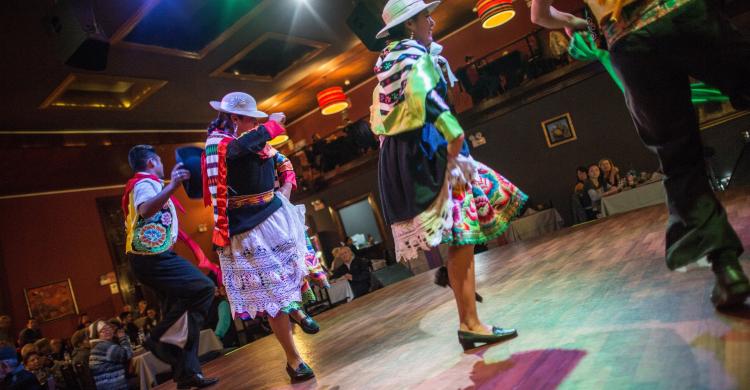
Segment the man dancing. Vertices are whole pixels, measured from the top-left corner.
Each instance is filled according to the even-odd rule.
[[[200,329],[214,296],[214,284],[188,261],[171,250],[178,237],[178,222],[175,207],[180,205],[172,196],[183,181],[189,179],[190,173],[178,164],[171,171],[171,182],[165,186],[162,181],[164,175],[162,162],[152,146],[138,145],[129,150],[128,161],[135,174],[127,183],[122,203],[126,221],[126,249],[132,269],[138,281],[152,289],[158,294],[161,301],[163,320],[152,329],[149,337],[144,343],[144,347],[149,350],[157,357],[172,366],[172,373],[178,389],[201,388],[215,384],[219,379],[203,377],[197,354]]]
[[[750,284],[738,260],[744,246],[728,221],[726,213],[711,189],[706,171],[697,115],[691,102],[689,76],[694,77],[721,90],[738,110],[750,108],[750,42],[720,13],[714,0],[586,0],[605,35],[615,71],[624,84],[627,105],[642,141],[658,156],[665,175],[664,184],[666,189],[669,218],[666,236],[666,259],[668,267],[673,270],[707,256],[717,279],[711,297],[714,306],[719,309],[742,305],[750,294]],[[586,29],[587,21],[551,7],[554,0],[533,0],[531,14],[532,22],[548,28],[564,28],[568,32]]]

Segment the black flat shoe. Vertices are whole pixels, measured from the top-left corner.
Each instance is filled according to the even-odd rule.
[[[196,374],[189,379],[185,381],[180,381],[177,385],[177,389],[182,389],[203,388],[211,386],[219,382],[219,378],[205,378],[200,374]]]
[[[303,311],[305,315],[301,322],[297,321],[292,315],[289,316],[292,321],[296,324],[300,326],[305,333],[310,334],[317,334],[320,330],[320,326],[313,318]]]
[[[750,283],[741,266],[736,256],[723,256],[712,260],[712,269],[716,277],[716,282],[711,295],[711,300],[716,309],[721,310],[743,305],[746,300],[750,295]]]
[[[450,283],[448,274],[446,266],[442,266],[436,271],[435,276],[434,283],[442,287],[450,287]],[[483,297],[475,292],[475,301],[482,303],[483,301]]]
[[[293,370],[287,363],[286,370],[293,384],[294,383],[308,380],[314,377],[315,375],[312,369],[305,363],[301,363],[296,370]]]
[[[492,327],[493,334],[491,335],[479,334],[471,332],[462,331],[458,330],[458,336],[459,342],[465,351],[474,348],[476,343],[484,343],[489,344],[497,342],[516,337],[518,332],[512,328],[505,329],[503,328]]]

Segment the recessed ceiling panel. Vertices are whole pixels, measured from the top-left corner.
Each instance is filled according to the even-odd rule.
[[[114,110],[129,110],[141,103],[168,82],[161,80],[145,79],[93,74],[79,74],[73,73],[68,76],[45,100],[40,107],[44,109],[49,108]]]
[[[264,7],[264,0],[151,0],[112,37],[114,42],[163,53],[193,58],[202,58],[209,51],[220,44]]]
[[[276,33],[266,33],[246,47],[211,74],[212,76],[236,78],[248,80],[270,81],[289,70],[298,64],[308,61],[327,48],[329,44]]]

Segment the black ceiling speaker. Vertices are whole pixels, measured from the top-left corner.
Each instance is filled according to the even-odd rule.
[[[48,20],[48,26],[56,41],[56,51],[58,55],[65,64],[72,67],[95,71],[100,71],[106,68],[110,43],[96,21],[94,11],[91,0],[57,0],[51,16]]]
[[[386,39],[376,39],[375,36],[385,25],[382,19],[381,14],[386,2],[385,0],[358,0],[352,12],[347,19],[347,24],[351,30],[355,33],[365,46],[371,51],[379,52],[386,46]]]

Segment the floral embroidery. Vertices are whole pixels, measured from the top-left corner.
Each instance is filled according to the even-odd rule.
[[[171,226],[172,224],[172,218],[171,213],[167,212],[163,212],[161,216],[161,223],[166,226]]]
[[[164,244],[166,240],[167,236],[166,237],[167,232],[164,226],[158,225],[160,224],[151,223],[147,224],[140,229],[139,235],[139,239],[140,243],[149,248],[156,248]]]

